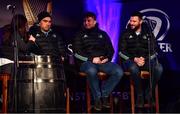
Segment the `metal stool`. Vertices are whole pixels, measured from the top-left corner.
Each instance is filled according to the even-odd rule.
[[[86,81],[86,101],[87,109],[87,113],[91,113],[91,96],[90,89],[87,79]],[[106,80],[107,78],[107,74],[103,72],[98,72],[97,76],[98,76],[100,80]],[[113,112],[113,100],[112,95],[110,95],[110,98],[111,110],[109,111]],[[88,75],[87,74],[83,72],[79,72],[79,76],[82,77],[87,77]]]
[[[0,79],[2,82],[2,100],[3,98],[2,105],[2,111],[3,113],[7,113],[7,96],[8,92],[7,94],[8,90],[8,82],[10,79],[10,74],[4,73],[5,74],[0,74]]]
[[[131,77],[130,80],[130,87],[131,101],[131,107],[132,113],[135,113],[135,100],[134,95],[135,97],[134,90],[134,83]],[[158,87],[158,83],[155,88],[155,103],[156,113],[159,113],[159,102]],[[150,75],[148,71],[141,71],[140,76],[142,79],[146,79],[150,78]],[[131,75],[130,72],[124,72],[125,75],[130,76]],[[144,104],[144,107],[150,107],[149,104]]]

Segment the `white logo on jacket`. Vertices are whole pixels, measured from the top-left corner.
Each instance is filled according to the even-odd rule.
[[[103,38],[103,36],[101,35],[97,36],[100,38]]]
[[[55,38],[57,37],[56,34],[53,34],[52,37]]]
[[[87,38],[89,36],[85,34],[83,37],[83,38]]]
[[[130,34],[129,39],[132,39],[134,37],[131,35]]]

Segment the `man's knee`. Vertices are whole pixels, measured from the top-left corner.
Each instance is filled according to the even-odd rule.
[[[138,75],[140,72],[138,66],[136,64],[132,64],[129,68],[129,72],[130,71],[132,75]]]
[[[155,68],[155,69],[157,72],[161,72],[162,73],[163,72],[163,68],[161,64],[157,64]]]
[[[118,79],[121,79],[123,75],[123,71],[121,67],[119,67],[113,70],[115,70],[115,73]]]
[[[88,74],[88,76],[93,77],[97,75],[97,69],[93,68],[89,68],[84,71],[84,72]]]
[[[156,78],[159,79],[160,79],[161,76],[163,72],[163,68],[161,64],[157,64],[155,67],[154,73],[156,74]]]

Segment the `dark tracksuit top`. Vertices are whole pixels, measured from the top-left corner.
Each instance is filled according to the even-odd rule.
[[[65,54],[65,46],[63,41],[61,37],[52,30],[50,29],[47,33],[47,34],[42,32],[39,27],[35,25],[35,27],[31,27],[29,33],[31,35],[36,38],[35,43],[32,42],[31,49],[29,50],[30,52],[35,54],[38,55],[46,55],[59,56],[63,56],[64,58]]]
[[[75,40],[74,38],[73,46],[75,53],[75,57],[81,60],[82,61],[92,61],[93,58],[96,57],[102,56],[107,57],[110,62],[113,56],[114,52],[114,50],[112,44],[109,37],[106,32],[103,31],[99,29],[97,25],[95,27],[89,30],[84,28],[81,29],[76,36]]]
[[[122,35],[119,41],[119,56],[123,59],[121,59],[122,61],[131,60],[133,61],[134,59],[134,57],[141,57],[141,56],[145,58],[145,64],[144,68],[148,68],[149,54],[150,51],[150,58],[151,60],[155,58],[156,58],[157,52],[156,54],[157,48],[156,40],[154,36],[154,35],[143,28],[142,29],[142,30],[138,36],[134,31],[133,31],[129,29],[126,29]]]

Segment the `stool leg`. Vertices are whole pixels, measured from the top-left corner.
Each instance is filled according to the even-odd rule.
[[[86,98],[87,102],[86,100],[87,104],[87,113],[91,113],[91,99],[90,88],[87,80],[86,83]]]
[[[66,91],[66,113],[69,114],[70,112],[70,97],[69,88],[67,88]]]
[[[158,89],[158,85],[156,85],[155,92],[155,101],[156,113],[159,113],[159,98]]]
[[[6,76],[2,76],[2,89],[3,93],[2,98],[3,99],[2,103],[3,101],[2,106],[2,111],[3,113],[7,113],[7,103],[8,105],[7,100],[7,95],[8,89],[7,91],[8,87],[8,81],[10,77],[9,75],[4,75]]]
[[[130,90],[131,94],[130,92],[131,96],[131,107],[132,113],[135,113],[135,105],[134,92],[134,84],[132,79],[130,79]]]
[[[112,114],[114,109],[113,108],[113,96],[114,95],[110,94],[110,107],[111,107],[110,111]]]

